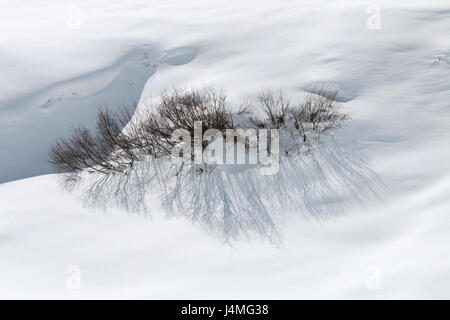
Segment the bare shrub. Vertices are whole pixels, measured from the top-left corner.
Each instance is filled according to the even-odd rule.
[[[300,133],[303,138],[304,143],[307,139],[307,134],[308,130],[310,127],[307,122],[308,116],[305,109],[300,106],[302,105],[291,108],[289,111],[289,119],[291,122],[294,128]]]
[[[51,147],[49,152],[50,162],[59,172],[65,172],[78,173],[85,169],[96,172],[106,174],[113,172],[123,172],[137,160],[137,156],[133,147],[130,137],[122,133],[122,129],[128,122],[131,118],[131,112],[125,107],[116,112],[113,112],[107,109],[100,109],[97,115],[96,132],[92,133],[90,130],[83,126],[78,127],[73,129],[70,137],[57,140]]]
[[[194,124],[197,120],[202,122],[202,131],[204,132],[209,129],[217,129],[224,133],[226,129],[232,129],[234,126],[230,108],[228,104],[226,95],[222,92],[218,93],[213,88],[197,89],[185,90],[175,89],[171,92],[164,91],[161,97],[161,102],[157,105],[146,109],[143,113],[143,119],[140,125],[141,140],[144,141],[144,148],[154,155],[170,155],[172,148],[180,141],[171,139],[172,134],[175,129],[183,129],[188,131],[193,138],[194,136]],[[202,146],[206,148],[206,143]]]
[[[258,106],[260,107],[267,117],[269,121],[272,128],[278,129],[285,124],[288,113],[290,106],[290,102],[285,93],[281,90],[275,92],[270,89],[265,89],[258,94],[257,97]],[[262,125],[257,119],[253,119],[255,123],[260,124],[257,126],[261,127]]]
[[[303,136],[303,141],[307,141],[307,133],[310,132],[322,133],[332,128],[339,126],[342,120],[346,119],[347,115],[341,111],[341,106],[336,100],[337,92],[328,90],[325,88],[320,88],[311,93],[306,93],[304,102],[290,108],[288,117],[293,127]]]
[[[143,154],[149,154],[155,157],[169,156],[179,140],[172,138],[172,133],[177,129],[183,129],[190,133],[192,145],[195,141],[194,128],[197,121],[202,123],[202,133],[213,128],[225,134],[227,129],[238,127],[274,128],[281,129],[286,133],[293,129],[299,131],[305,143],[308,132],[321,133],[340,124],[340,121],[346,118],[336,100],[336,93],[323,88],[312,93],[307,94],[303,103],[293,105],[283,91],[264,90],[257,95],[257,103],[267,118],[263,119],[254,116],[249,104],[242,105],[237,114],[232,114],[225,93],[216,91],[210,87],[199,89],[175,89],[163,92],[159,103],[140,109],[134,118],[129,108],[123,107],[114,112],[107,109],[99,109],[94,133],[82,126],[74,129],[69,137],[60,139],[50,147],[50,161],[58,171],[78,174],[87,168],[89,172],[96,172],[104,174],[117,173],[126,173]],[[203,148],[207,147],[207,142],[202,141]],[[192,159],[194,153],[185,156]]]
[[[295,129],[303,137],[303,141],[307,141],[307,135],[309,132],[322,133],[332,128],[339,126],[342,120],[346,119],[347,115],[342,112],[340,104],[336,100],[337,92],[329,90],[325,87],[321,87],[314,90],[314,93],[307,93],[303,102],[293,104],[282,90],[274,91],[270,89],[266,89],[260,92],[257,96],[257,106],[263,111],[265,118],[256,117],[251,112],[248,122],[258,129],[269,128],[284,129]]]
[[[304,103],[300,106],[301,110],[300,116],[305,118],[304,121],[311,124],[313,130],[323,132],[338,125],[340,121],[344,120],[347,116],[343,113],[342,113],[340,104],[336,101],[337,91],[330,91],[325,88],[320,88],[314,93],[310,93],[306,94]]]
[[[105,174],[124,172],[132,166],[142,153],[148,153],[154,156],[169,155],[173,147],[180,141],[171,139],[172,132],[176,129],[185,129],[194,137],[194,121],[201,121],[203,132],[211,128],[223,131],[233,127],[233,122],[225,94],[216,92],[211,87],[199,90],[183,90],[177,89],[169,93],[167,91],[162,94],[160,103],[145,109],[136,117],[132,118],[131,112],[125,107],[120,108],[116,113],[106,109],[100,109],[97,116],[96,129],[94,133],[82,126],[74,129],[69,137],[59,139],[51,146],[49,154],[51,164],[60,172],[78,173],[86,169],[90,171]]]

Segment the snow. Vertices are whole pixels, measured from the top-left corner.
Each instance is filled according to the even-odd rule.
[[[409,1],[393,4],[380,0],[381,30],[370,30],[366,26],[368,2],[296,1],[127,1],[2,1],[0,8],[0,151],[0,298],[202,298],[206,299],[273,298],[450,298],[449,184],[450,72],[450,10],[445,1]],[[261,196],[280,237],[272,241],[258,231],[225,244],[218,229],[192,220],[191,211],[179,207],[168,219],[166,203],[159,185],[144,185],[146,212],[138,214],[124,210],[124,203],[106,188],[94,198],[79,188],[70,193],[61,188],[61,179],[46,162],[48,144],[69,131],[72,125],[85,124],[91,127],[98,105],[138,102],[141,107],[166,87],[213,85],[226,89],[231,100],[238,102],[263,87],[285,88],[292,96],[301,98],[305,92],[322,82],[338,89],[345,109],[352,117],[349,124],[334,132],[334,143],[324,142],[315,155],[316,162],[304,162],[301,173],[287,169],[275,178],[251,180],[248,173],[215,173],[195,186],[195,179],[185,184],[178,194],[193,202],[192,191],[204,198],[212,196],[218,209],[212,215],[220,217],[220,188],[206,189],[208,184],[224,183],[224,192],[240,187],[241,193],[228,193],[240,209],[253,202],[244,202],[250,185]],[[67,283],[69,266],[80,266],[81,290],[68,290]],[[81,10],[79,28],[67,27],[67,7],[76,5]],[[140,201],[141,185],[134,180],[124,189],[132,202]],[[298,188],[312,188],[298,199],[299,207],[282,202],[297,196]],[[340,156],[335,163],[329,155]]]

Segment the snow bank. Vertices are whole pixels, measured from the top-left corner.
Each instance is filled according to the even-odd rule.
[[[78,123],[90,124],[98,104],[145,103],[165,87],[216,84],[230,93],[230,98],[237,101],[264,86],[285,87],[291,95],[300,97],[315,84],[326,83],[339,89],[345,110],[352,114],[352,125],[336,133],[336,138],[355,160],[361,154],[367,161],[363,166],[377,178],[355,180],[352,191],[383,185],[382,198],[360,202],[358,192],[349,192],[327,207],[326,215],[313,216],[287,208],[279,212],[280,216],[289,215],[289,220],[277,223],[283,238],[279,246],[260,238],[236,240],[232,246],[223,244],[215,233],[209,234],[189,219],[164,219],[166,210],[155,192],[149,192],[146,201],[150,217],[130,214],[114,206],[106,213],[94,209],[79,192],[70,194],[62,191],[55,174],[0,184],[0,297],[83,298],[449,298],[450,270],[448,231],[450,223],[448,198],[450,170],[448,145],[450,121],[450,44],[448,36],[450,11],[444,2],[405,2],[394,7],[381,1],[381,30],[371,30],[366,27],[368,2],[336,4],[325,1],[260,1],[256,3],[239,1],[153,2],[132,0],[126,4],[108,1],[79,1],[80,23],[67,23],[66,9],[72,3],[41,1],[28,6],[2,0],[1,9],[0,98],[0,182],[51,172],[46,163],[46,145]],[[67,268],[72,265],[79,266],[82,274],[81,290],[67,290]],[[329,193],[323,192],[310,209],[317,209]]]

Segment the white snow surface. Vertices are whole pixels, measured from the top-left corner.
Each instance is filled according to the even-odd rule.
[[[48,1],[0,1],[0,259],[0,298],[89,299],[101,298],[272,299],[325,298],[450,298],[450,37],[450,7],[447,1],[377,1],[381,14],[381,30],[367,29],[369,1],[160,1]],[[138,109],[165,88],[213,85],[227,90],[230,99],[238,103],[263,87],[284,88],[291,96],[301,98],[308,89],[322,83],[339,90],[339,99],[351,119],[319,148],[315,160],[297,170],[291,166],[269,180],[251,179],[243,173],[216,173],[205,181],[183,183],[182,188],[165,190],[148,180],[144,189],[137,179],[124,188],[124,194],[115,194],[108,188],[97,194],[78,188],[71,193],[62,188],[60,175],[54,174],[47,162],[48,144],[78,124],[92,126],[97,106],[139,102]],[[168,216],[168,209],[160,194],[178,191],[191,206],[196,198],[191,194],[213,198],[212,216],[220,217],[222,190],[245,190],[230,197],[239,209],[245,196],[263,197],[277,232],[276,240],[258,232],[225,241],[218,230],[193,219],[183,208]],[[79,266],[82,286],[76,291],[67,286],[70,266]],[[73,28],[68,10],[72,5],[80,9],[80,28]],[[142,200],[147,211],[135,213],[123,208]],[[300,206],[284,203],[284,199],[296,199]],[[117,197],[133,198],[125,205]]]

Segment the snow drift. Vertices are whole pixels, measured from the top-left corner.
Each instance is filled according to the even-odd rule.
[[[449,298],[450,275],[449,206],[450,71],[449,9],[444,1],[422,3],[409,1],[394,5],[380,1],[381,22],[379,31],[367,28],[367,2],[289,1],[197,1],[153,2],[135,0],[124,3],[105,1],[80,1],[80,26],[74,30],[66,28],[66,3],[41,0],[38,7],[2,0],[0,26],[2,51],[0,55],[0,131],[0,188],[0,297],[5,298],[393,298]],[[333,181],[330,188],[312,182],[319,177],[313,162],[286,171],[275,181],[253,181],[243,173],[230,176],[218,171],[201,184],[191,178],[179,189],[168,189],[167,196],[189,196],[174,216],[181,219],[165,219],[167,202],[156,197],[163,189],[145,190],[146,216],[129,214],[109,187],[94,194],[62,192],[57,174],[14,180],[50,172],[46,162],[47,143],[80,122],[89,125],[98,104],[139,100],[138,107],[152,100],[162,88],[205,85],[213,83],[220,85],[237,100],[263,87],[288,88],[290,94],[300,96],[323,82],[339,91],[345,110],[352,114],[352,124],[336,135],[337,147],[345,149],[343,162],[331,149],[317,155],[320,168],[325,168],[323,183]],[[212,210],[223,202],[222,191],[232,192],[229,185],[235,186],[232,200],[245,207],[255,204],[246,195],[272,191],[274,201],[264,200],[282,238],[278,245],[259,237],[238,238],[232,245],[224,245],[213,228],[209,234],[190,218],[201,210]],[[82,277],[80,290],[67,290],[68,267],[78,265]],[[305,208],[291,208],[281,195],[297,196],[298,186],[313,186],[311,191],[300,192]],[[141,200],[133,182],[124,191]],[[366,197],[364,190],[381,190],[382,197]],[[209,207],[191,197],[192,193],[211,200]],[[106,213],[95,209],[103,205],[111,209]],[[244,194],[242,188],[253,188]]]

